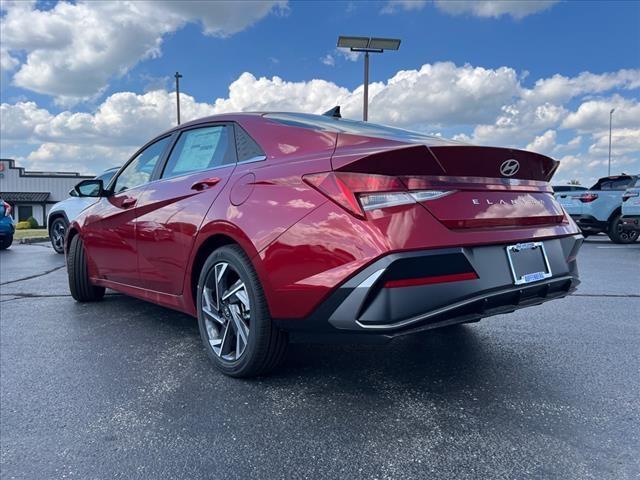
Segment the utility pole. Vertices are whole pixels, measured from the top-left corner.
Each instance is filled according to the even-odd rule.
[[[176,72],[174,78],[175,76],[176,90],[177,114],[177,123],[179,126],[181,122],[180,117],[180,98],[179,83],[179,79],[183,77],[182,76],[179,72]]]
[[[363,120],[368,122],[368,100],[369,78],[369,53],[370,52],[366,51],[364,57],[364,80],[363,113]]]
[[[609,139],[609,149],[608,170],[608,176],[612,175],[611,174],[611,154],[612,134],[612,116],[616,108],[612,108],[610,111],[610,118]]]

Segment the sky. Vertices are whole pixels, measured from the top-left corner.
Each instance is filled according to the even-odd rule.
[[[640,173],[640,1],[373,1],[176,1],[0,1],[0,155],[32,170],[96,172],[124,163],[139,146],[176,123],[174,72],[180,71],[182,121],[224,112],[264,110],[322,112],[341,104],[343,116],[360,120],[362,113],[363,57],[335,47],[338,35],[392,37],[402,39],[400,50],[371,55],[369,120],[474,143],[530,149],[561,161],[554,181],[559,184],[575,179],[586,185],[607,174],[610,110],[614,108],[612,128],[612,173]]]

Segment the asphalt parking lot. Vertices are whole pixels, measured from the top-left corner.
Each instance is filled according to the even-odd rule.
[[[618,247],[604,238],[589,239],[578,258],[583,282],[575,296],[459,328],[399,339],[386,345],[291,345],[284,367],[270,377],[250,381],[225,378],[212,368],[201,345],[195,319],[115,293],[99,304],[79,305],[69,296],[63,259],[44,244],[18,245],[0,253],[0,471],[3,479],[101,478],[513,478],[612,479],[639,478],[640,469],[640,244]]]

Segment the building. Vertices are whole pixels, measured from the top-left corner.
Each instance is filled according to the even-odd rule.
[[[79,182],[93,176],[83,176],[77,173],[69,172],[30,172],[15,165],[15,161],[11,159],[0,159],[0,197],[12,206],[13,216],[16,221],[23,221],[33,216],[41,226],[45,226],[48,213],[52,205],[67,198],[71,189]]]

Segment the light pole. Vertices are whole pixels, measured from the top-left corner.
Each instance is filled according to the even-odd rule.
[[[179,126],[181,122],[180,117],[180,100],[179,83],[179,79],[183,77],[182,76],[179,72],[176,72],[174,76],[175,77],[176,89],[177,114],[177,123]]]
[[[612,134],[612,117],[615,110],[613,107],[610,111],[610,118],[609,139],[609,149],[608,170],[608,176],[612,175],[611,174],[611,154]]]
[[[398,50],[401,42],[401,39],[380,38],[368,37],[339,36],[337,44],[338,48],[348,48],[353,52],[364,52],[364,84],[363,107],[363,120],[368,121],[368,98],[369,76],[369,53],[382,53],[386,50]]]

